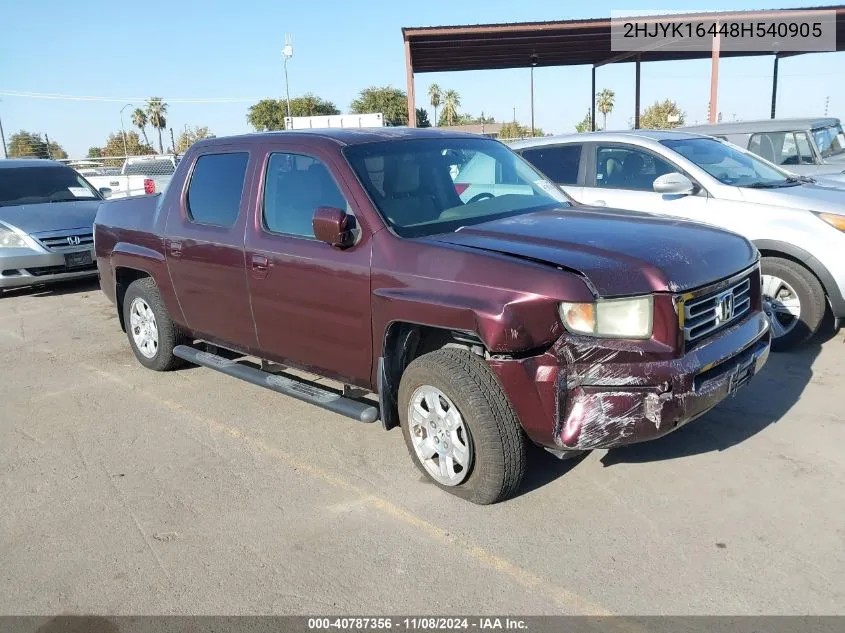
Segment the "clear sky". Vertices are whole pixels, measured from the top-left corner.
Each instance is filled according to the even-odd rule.
[[[4,3],[0,54],[0,112],[7,140],[18,129],[48,134],[73,156],[85,155],[89,146],[102,145],[110,132],[120,131],[120,108],[129,101],[141,106],[146,96],[162,96],[169,104],[168,121],[176,135],[186,125],[208,125],[217,136],[251,131],[245,118],[248,106],[261,98],[284,96],[284,78],[280,52],[286,31],[292,34],[295,53],[288,65],[292,97],[309,91],[334,102],[343,112],[362,87],[387,84],[405,89],[404,54],[400,27],[602,17],[614,10],[720,10],[733,3],[711,6],[700,1],[678,0],[659,6],[623,1],[565,2],[561,0],[413,0],[306,1],[274,0],[146,0],[135,4],[106,0],[31,0]],[[778,116],[821,116],[828,96],[830,115],[845,118],[845,53],[820,53],[785,58],[780,61]],[[460,91],[463,111],[509,120],[530,121],[528,69],[416,75],[417,106],[428,106],[426,92],[431,82]],[[590,68],[582,67],[535,69],[535,123],[547,132],[571,132],[590,105]],[[687,114],[687,122],[704,122],[709,94],[709,60],[642,64],[642,107],[658,99],[674,98]],[[719,108],[725,120],[768,117],[770,104],[772,57],[722,60],[720,72]],[[608,129],[628,127],[634,107],[634,64],[617,64],[597,70],[597,89],[610,88],[616,92],[616,107],[608,119]],[[820,1],[740,0],[731,8],[757,9],[820,5]],[[10,96],[10,92],[44,93],[96,99],[74,100]]]

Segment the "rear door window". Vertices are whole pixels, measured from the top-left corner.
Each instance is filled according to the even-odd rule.
[[[810,164],[814,163],[813,155],[805,132],[774,132],[770,133],[755,133],[750,138],[748,150],[777,165],[789,165]]]
[[[238,215],[249,155],[246,151],[235,153],[205,154],[199,157],[194,167],[187,193],[187,209],[190,220],[196,223],[227,227],[234,225]]]
[[[557,184],[568,185],[577,185],[582,146],[579,144],[533,148],[524,150],[521,155],[536,167],[545,175]]]

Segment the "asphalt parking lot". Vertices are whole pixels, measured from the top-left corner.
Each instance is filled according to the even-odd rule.
[[[845,614],[845,334],[832,335],[798,353],[775,356],[745,391],[676,433],[658,441],[612,452],[596,451],[574,464],[537,452],[522,494],[513,500],[491,507],[472,506],[424,482],[407,454],[400,432],[354,422],[199,367],[161,375],[143,369],[134,359],[111,306],[93,282],[6,293],[0,307],[0,614],[92,613],[113,614],[503,614]]]

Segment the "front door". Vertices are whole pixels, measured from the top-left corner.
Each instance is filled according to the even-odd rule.
[[[261,194],[255,216],[247,231],[246,250],[249,286],[257,334],[262,351],[268,359],[308,370],[352,384],[369,386],[372,366],[372,339],[370,285],[371,236],[364,226],[358,226],[356,244],[341,250],[315,239],[312,228],[313,211],[320,206],[341,208],[355,215],[348,189],[333,167],[332,157],[309,149],[290,147],[268,149],[261,170]]]
[[[210,148],[208,152],[197,157],[179,205],[170,208],[165,231],[167,237],[165,247],[169,272],[188,326],[200,338],[244,351],[255,350],[257,342],[250,306],[244,258],[244,232],[249,209],[248,197],[242,193],[250,190],[249,166],[250,152],[245,148],[222,146]]]
[[[615,143],[611,144],[595,143],[586,185],[581,192],[579,201],[589,205],[633,210],[675,216],[693,220],[707,222],[707,194],[703,190],[691,195],[664,194],[655,192],[652,184],[658,176],[673,172],[684,173],[665,159],[650,151],[633,145]]]

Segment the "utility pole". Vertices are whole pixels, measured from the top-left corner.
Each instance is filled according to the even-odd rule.
[[[824,116],[828,116],[829,105],[829,101],[830,97],[828,95],[825,100]]]
[[[122,107],[120,111],[121,129],[123,141],[124,151],[124,156],[128,156],[127,141],[125,129],[123,121],[123,111],[128,107],[132,107],[132,104],[127,103]]]
[[[534,118],[534,68],[538,63],[538,55],[534,52],[530,58],[530,98],[531,120],[531,135],[533,138],[535,129]]]
[[[2,119],[0,116],[0,139],[2,139],[2,143],[4,156],[4,160],[8,158],[6,146],[5,137],[2,125]]]
[[[174,128],[170,127],[170,132],[173,154],[176,155],[176,150],[174,136],[173,129]]]
[[[285,34],[285,44],[282,50],[285,78],[287,117],[291,118],[290,96],[289,91],[289,86],[287,66],[287,62],[293,55],[293,48],[290,36],[290,34]]]
[[[47,149],[47,157],[48,159],[52,159],[49,137],[45,132],[46,147]]]

